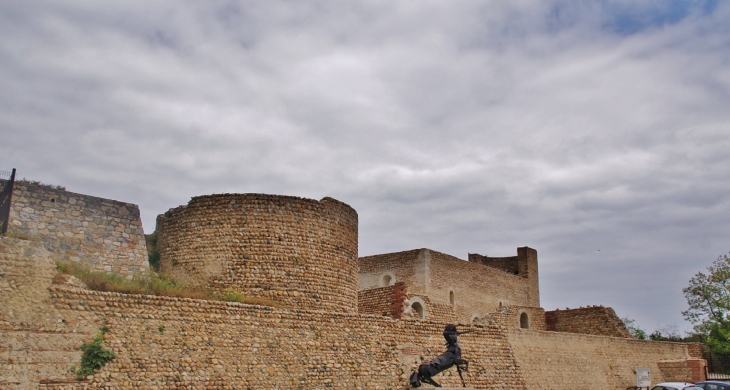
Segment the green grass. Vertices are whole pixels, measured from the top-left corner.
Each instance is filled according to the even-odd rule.
[[[264,298],[247,296],[236,290],[228,290],[217,294],[209,289],[198,286],[188,286],[171,278],[163,276],[151,271],[129,279],[117,274],[92,270],[79,263],[69,261],[56,263],[59,272],[74,276],[82,281],[92,290],[124,293],[129,294],[141,294],[187,298],[201,299],[252,304],[282,308],[287,308],[287,306],[275,301]]]

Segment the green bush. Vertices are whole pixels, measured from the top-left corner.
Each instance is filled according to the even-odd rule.
[[[80,380],[84,379],[88,376],[94,374],[94,371],[102,367],[116,356],[114,352],[109,350],[104,349],[102,344],[103,340],[103,335],[100,333],[95,336],[93,343],[85,343],[81,346],[81,350],[83,353],[81,360],[81,367],[75,371],[76,377]]]

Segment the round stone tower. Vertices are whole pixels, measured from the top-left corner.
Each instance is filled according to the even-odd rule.
[[[157,218],[158,247],[161,272],[184,277],[191,283],[211,288],[216,291],[237,290],[247,295],[263,297],[299,308],[343,312],[357,312],[358,218],[356,211],[346,204],[328,197],[319,201],[295,197],[259,194],[219,194],[192,198],[188,205],[172,209]]]

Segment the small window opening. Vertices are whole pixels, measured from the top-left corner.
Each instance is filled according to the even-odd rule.
[[[424,317],[424,313],[423,306],[418,302],[414,302],[411,307],[417,318],[423,319]]]
[[[383,287],[390,286],[392,281],[392,277],[389,275],[384,275],[381,282]]]
[[[50,200],[53,204],[54,203],[56,202],[56,198],[50,198]]]
[[[449,296],[450,305],[453,306],[454,306],[455,300],[454,295],[454,291],[450,291]]]
[[[503,306],[503,305],[501,301],[499,302],[499,306],[497,307],[502,308]]]
[[[529,319],[527,313],[522,313],[520,316],[520,328],[527,329],[529,328]]]

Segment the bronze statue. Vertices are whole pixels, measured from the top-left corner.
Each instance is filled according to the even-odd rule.
[[[457,332],[455,325],[450,324],[445,327],[443,334],[446,341],[447,350],[443,354],[428,362],[421,364],[417,371],[410,376],[410,385],[416,388],[421,386],[421,382],[427,383],[437,387],[443,387],[433,380],[432,377],[456,365],[463,386],[466,387],[461,371],[468,371],[468,361],[461,359],[461,349],[457,341],[458,335],[470,332]]]

